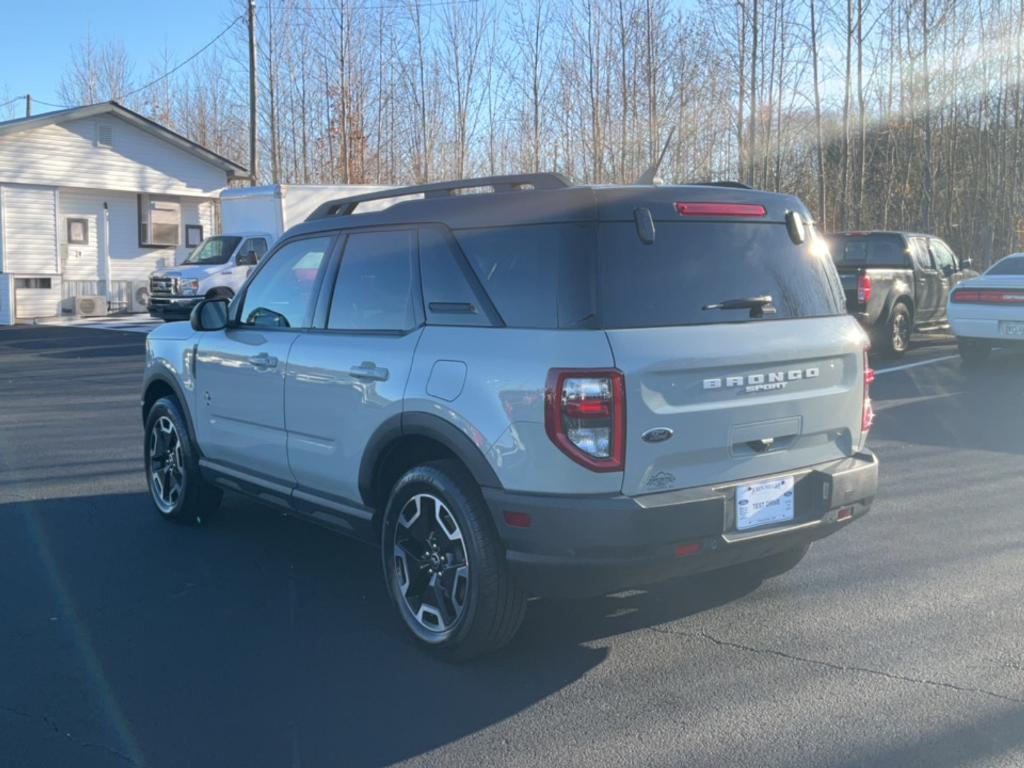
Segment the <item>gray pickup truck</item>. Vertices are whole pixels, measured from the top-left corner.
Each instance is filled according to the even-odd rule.
[[[946,307],[950,290],[960,281],[977,276],[968,258],[959,258],[945,242],[935,236],[898,232],[871,231],[835,233],[828,238],[830,250],[841,278],[847,301],[847,308],[872,335],[874,349],[893,357],[903,354],[909,347],[913,330],[946,324]]]

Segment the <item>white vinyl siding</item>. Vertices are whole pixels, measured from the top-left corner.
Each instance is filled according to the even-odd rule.
[[[0,205],[3,209],[4,271],[18,275],[57,274],[59,269],[56,226],[57,190],[48,187],[16,186],[4,185],[0,190]]]
[[[113,115],[83,118],[0,136],[0,181],[183,195],[214,195],[227,184],[225,171],[182,149],[156,137]],[[99,124],[110,125],[111,147],[97,146]]]

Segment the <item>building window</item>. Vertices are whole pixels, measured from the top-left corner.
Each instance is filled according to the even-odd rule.
[[[50,290],[52,286],[51,278],[47,277],[44,278],[38,277],[32,278],[15,278],[15,288],[20,289],[33,289]]]
[[[185,225],[185,245],[190,248],[195,248],[203,241],[203,229],[202,225]]]
[[[89,233],[88,220],[84,218],[67,218],[67,243],[71,245],[87,245],[89,242]]]
[[[140,194],[138,198],[139,208],[139,244],[143,247],[154,247],[177,246],[181,243],[181,203],[177,198],[145,194]]]

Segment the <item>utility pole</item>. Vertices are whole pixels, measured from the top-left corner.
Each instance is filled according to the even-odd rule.
[[[25,117],[31,117],[32,99],[30,94],[25,94]]]
[[[249,142],[250,156],[249,160],[250,178],[250,186],[256,186],[258,179],[257,124],[258,107],[257,100],[257,64],[256,49],[255,0],[249,0],[248,5],[249,66],[249,107],[250,117]]]

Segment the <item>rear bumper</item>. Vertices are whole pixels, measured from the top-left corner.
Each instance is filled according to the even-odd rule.
[[[979,318],[954,317],[950,315],[950,327],[957,338],[986,340],[998,345],[1013,346],[1024,344],[1024,338],[1008,337],[1002,332],[1001,319],[997,317]],[[1002,321],[1024,322],[1024,312],[1013,312],[1020,317],[1005,316]]]
[[[194,306],[199,303],[202,297],[161,297],[150,299],[147,308],[151,316],[162,319],[188,319]]]
[[[637,497],[532,495],[492,489],[483,489],[495,523],[505,543],[507,561],[522,586],[531,593],[544,596],[577,596],[598,595],[763,558],[829,535],[868,512],[878,487],[878,461],[872,453],[865,451],[842,460],[794,471],[796,516],[792,522],[743,532],[735,531],[735,482]],[[506,513],[526,513],[532,522],[526,529],[507,524]],[[840,522],[838,510],[849,508],[853,515]],[[676,553],[684,545],[685,556]]]

